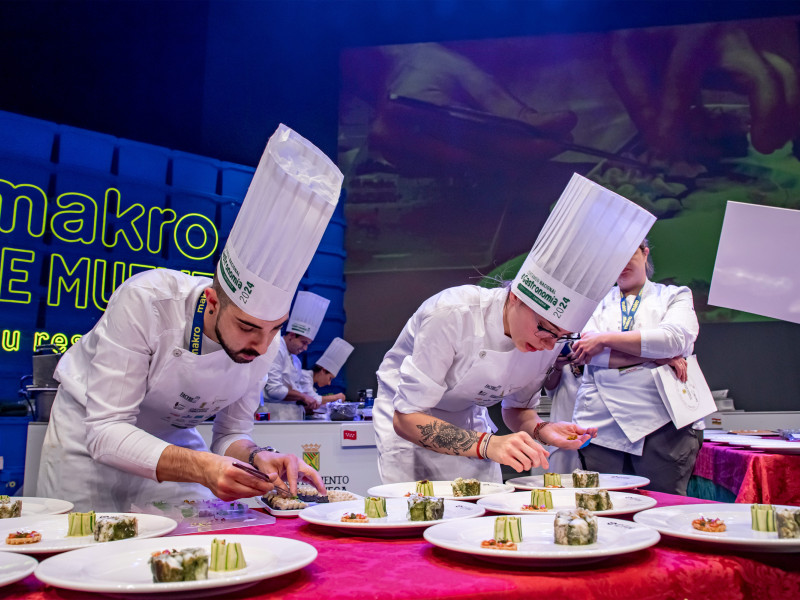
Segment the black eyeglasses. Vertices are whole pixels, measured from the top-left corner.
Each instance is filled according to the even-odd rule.
[[[554,339],[557,344],[560,343],[574,342],[580,339],[580,333],[569,334],[560,336],[554,332],[544,327],[539,323],[537,323],[538,332],[542,332],[547,334]],[[540,335],[537,334],[538,337],[545,337]]]

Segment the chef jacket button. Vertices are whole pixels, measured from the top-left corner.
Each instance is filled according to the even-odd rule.
[[[172,354],[173,354],[174,357],[180,357],[182,353],[180,349],[174,349]]]
[[[486,352],[484,351],[480,351],[479,354],[479,358],[483,359],[486,355]]]

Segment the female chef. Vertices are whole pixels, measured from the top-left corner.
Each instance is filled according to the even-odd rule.
[[[572,350],[576,361],[587,364],[585,376],[579,389],[574,416],[575,421],[585,427],[597,427],[599,437],[579,452],[586,469],[602,472],[633,474],[650,478],[652,490],[684,495],[700,445],[692,426],[678,429],[672,424],[650,371],[661,364],[670,364],[680,380],[686,381],[686,361],[682,358],[690,355],[699,330],[690,288],[659,284],[649,281],[653,267],[646,238],[636,250],[617,280],[618,286],[609,291],[595,311]]]
[[[500,464],[507,464],[519,472],[539,465],[547,467],[547,453],[539,443],[575,449],[596,434],[593,428],[582,428],[569,423],[544,423],[535,412],[545,375],[571,331],[580,330],[654,220],[645,210],[575,174],[547,221],[534,246],[510,288],[485,289],[473,285],[448,289],[427,300],[412,316],[378,369],[378,391],[373,413],[379,456],[379,472],[384,483],[431,479],[477,478],[483,481],[501,481]],[[504,421],[514,433],[496,437],[486,407],[502,402]],[[602,227],[619,226],[619,235],[611,236]]]

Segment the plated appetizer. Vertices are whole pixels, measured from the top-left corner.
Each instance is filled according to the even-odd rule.
[[[72,512],[68,513],[68,528],[67,537],[82,537],[94,534],[96,519],[95,511],[90,511],[86,513]]]
[[[782,509],[775,512],[776,528],[779,538],[800,538],[800,509]]]
[[[518,517],[510,516],[500,516],[495,519],[494,534],[494,538],[489,540],[485,540],[481,542],[481,547],[486,549],[509,550],[518,550],[517,544],[523,541],[522,532],[521,521]]]
[[[218,572],[238,570],[245,568],[247,566],[240,543],[238,542],[228,544],[225,540],[213,538],[211,548],[211,556],[209,565],[209,569]]]
[[[0,495],[0,519],[21,517],[21,512],[22,504],[21,500],[13,500],[7,495]]]
[[[727,527],[722,519],[714,518],[710,519],[705,517],[701,517],[692,521],[692,527],[697,530],[712,533],[718,533],[726,531]]]
[[[382,518],[387,516],[386,500],[385,498],[371,497],[365,497],[365,513],[370,518]]]
[[[115,516],[103,516],[97,517],[94,527],[94,539],[98,542],[116,541],[136,537],[138,533],[138,522],[136,517],[121,515]]]
[[[751,507],[751,529],[755,531],[768,532],[772,532],[776,531],[776,521],[775,508],[773,505],[753,504]]]
[[[369,518],[367,515],[360,513],[345,513],[340,520],[341,522],[352,523],[369,523]]]
[[[428,521],[439,520],[443,518],[444,510],[444,500],[441,498],[430,497],[417,495],[411,495],[408,499],[408,518],[412,521]]]
[[[543,476],[544,487],[549,488],[562,488],[561,475],[557,473],[544,473]]]
[[[556,515],[554,523],[554,538],[556,544],[567,545],[588,545],[597,542],[597,518],[589,511],[585,509],[579,508],[574,510],[569,510],[559,511]]]
[[[589,471],[578,469],[572,471],[573,487],[578,488],[595,488],[599,487],[599,472]]]
[[[592,511],[604,511],[613,509],[613,504],[610,498],[608,491],[603,489],[599,489],[595,491],[579,491],[575,492],[576,507],[586,509]]]
[[[460,477],[454,480],[451,484],[454,497],[464,497],[479,496],[481,492],[481,482],[477,479],[473,478],[469,479],[464,479]]]
[[[150,558],[149,562],[154,583],[188,581],[204,580],[208,578],[209,558],[208,554],[203,548],[189,548],[178,551],[174,549],[153,553]]]
[[[428,480],[421,480],[416,483],[416,494],[423,496],[433,496],[434,492],[433,483]]]
[[[21,530],[8,534],[5,541],[6,544],[11,545],[33,544],[41,541],[42,537],[41,533],[36,531]]]

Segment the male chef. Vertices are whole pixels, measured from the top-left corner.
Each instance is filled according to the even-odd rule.
[[[42,450],[38,494],[73,501],[76,510],[123,511],[158,500],[177,502],[214,497],[229,500],[263,494],[285,479],[293,493],[300,474],[324,491],[319,475],[296,457],[256,446],[251,437],[260,381],[278,351],[276,336],[287,317],[293,294],[312,257],[338,201],[343,175],[323,153],[291,129],[282,124],[268,142],[217,266],[214,280],[159,268],[128,279],[115,291],[104,314],[93,328],[63,355],[55,374],[60,383]],[[210,451],[194,427],[213,415],[213,436]],[[271,484],[233,466],[248,463],[269,476]]]
[[[302,291],[297,294],[286,329],[285,335],[280,338],[277,356],[270,367],[263,391],[263,397],[270,414],[270,420],[303,420],[305,411],[298,405],[304,405],[310,412],[320,406],[320,399],[304,391],[302,365],[298,355],[305,351],[316,336],[327,311],[330,301],[323,297],[308,291]]]

